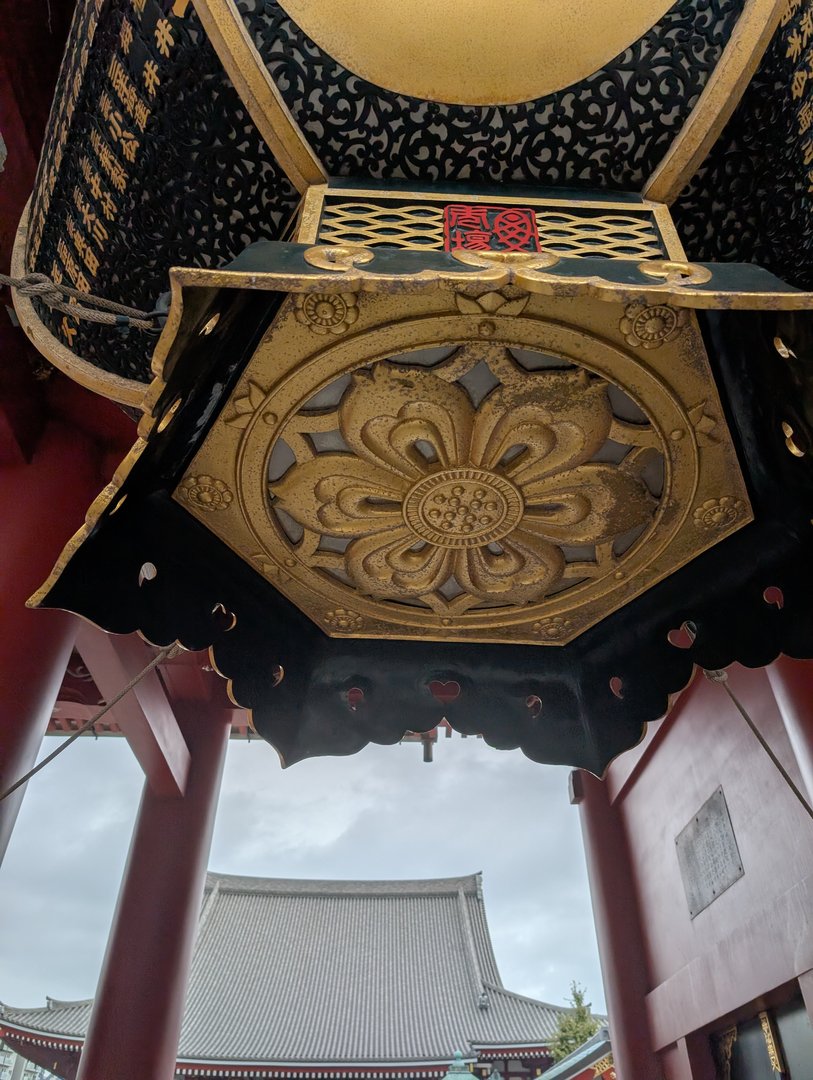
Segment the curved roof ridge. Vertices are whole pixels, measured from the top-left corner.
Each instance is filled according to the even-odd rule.
[[[24,1013],[29,1014],[40,1013],[45,1014],[57,1011],[64,1011],[91,1006],[94,998],[72,999],[58,999],[47,996],[45,1005],[25,1006],[17,1006],[4,1002],[0,1002],[0,1014],[7,1016],[13,1013],[17,1014]]]
[[[438,895],[455,894],[461,891],[468,895],[481,893],[481,872],[455,877],[420,879],[380,879],[376,880],[342,879],[279,878],[259,876],[224,874],[209,871],[207,875],[206,889],[218,887],[219,891],[298,895],[397,895]]]
[[[502,977],[498,966],[486,910],[483,883],[483,875],[481,871],[476,874],[477,887],[476,892],[477,907],[479,916],[476,928],[472,925],[472,930],[477,930],[479,938],[479,944],[478,955],[479,961],[484,961],[485,967],[481,962],[481,969],[483,986],[491,982],[499,988],[503,987]]]
[[[542,1001],[538,999],[511,991],[502,986],[490,982],[484,981],[484,986],[489,992],[493,991],[501,995],[506,998],[522,1001],[549,1009],[564,1013],[573,1011],[572,1007],[564,1005],[560,1005]],[[598,1015],[596,1019],[601,1019]]]
[[[483,989],[485,982],[476,945],[467,902],[464,890],[459,888],[456,895],[463,934],[465,948],[473,981],[475,992],[479,994]],[[478,902],[482,905],[481,891],[478,890]]]
[[[0,1019],[3,1025],[42,1035],[47,1039],[64,1039],[83,1040],[86,1036],[94,999],[80,999],[68,1001],[46,997],[46,1004],[28,1008],[17,1007],[4,1004],[0,1009]]]

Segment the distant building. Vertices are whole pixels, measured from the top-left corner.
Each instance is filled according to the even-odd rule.
[[[456,1050],[462,1051],[464,1064],[484,1079],[496,1069],[505,1080],[531,1080],[553,1064],[548,1048],[563,1008],[512,993],[502,986],[489,935],[480,875],[435,880],[370,882],[286,880],[209,874],[202,907],[177,1061],[178,1078],[276,1077],[280,1080],[430,1080],[444,1077]],[[92,1001],[49,1001],[44,1009],[2,1008],[0,1036],[23,1053],[73,1080],[90,1018]]]
[[[53,1077],[52,1073],[26,1059],[5,1046],[0,1045],[0,1080],[49,1080]]]

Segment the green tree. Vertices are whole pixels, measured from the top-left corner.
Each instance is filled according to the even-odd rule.
[[[591,1004],[584,1001],[586,989],[575,982],[571,982],[570,1011],[561,1014],[557,1029],[551,1041],[550,1050],[556,1063],[585,1043],[599,1028],[602,1023],[591,1014]]]

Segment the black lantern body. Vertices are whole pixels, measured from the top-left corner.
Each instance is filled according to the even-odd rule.
[[[81,383],[142,413],[138,442],[33,603],[76,611],[108,630],[204,648],[286,764],[315,753],[345,753],[448,722],[539,760],[580,765],[598,773],[662,714],[697,666],[765,665],[780,653],[811,658],[811,418],[806,365],[811,360],[811,213],[809,163],[813,79],[803,76],[801,9],[768,11],[734,0],[602,4],[591,27],[552,36],[540,6],[525,26],[451,25],[446,7],[412,26],[422,64],[380,63],[380,36],[365,15],[351,34],[325,6],[224,0],[91,0],[78,7],[32,203],[21,226],[15,268],[152,311],[171,280],[172,302],[162,337],[87,323],[18,296],[20,320],[43,354]],[[533,41],[562,47],[542,63],[520,62]],[[404,8],[394,0],[375,15],[395,27]],[[479,41],[480,65],[457,62]]]

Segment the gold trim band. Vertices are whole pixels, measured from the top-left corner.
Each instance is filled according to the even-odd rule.
[[[747,0],[746,5],[723,52],[698,101],[665,155],[643,188],[643,195],[652,200],[669,204],[675,200],[708,154],[740,100],[764,53],[779,23],[786,0]]]
[[[288,292],[315,292],[338,293],[359,291],[412,293],[439,288],[446,283],[475,287],[486,284],[496,291],[511,283],[532,293],[556,296],[591,296],[603,301],[628,303],[640,299],[692,309],[759,310],[813,310],[813,292],[734,291],[700,287],[711,275],[704,265],[651,260],[640,265],[653,282],[636,284],[608,280],[587,272],[579,277],[546,272],[558,259],[546,253],[486,252],[452,252],[457,261],[478,269],[479,273],[451,267],[420,270],[410,275],[366,270],[363,265],[375,259],[375,250],[366,247],[318,245],[303,251],[304,262],[322,272],[254,272],[186,267],[170,268],[171,303],[169,318],[157,345],[152,370],[163,360],[163,349],[174,320],[173,308],[182,287],[244,288],[248,280],[252,289]]]
[[[543,204],[552,207],[596,209],[619,211],[642,211],[657,212],[662,204],[645,198],[640,201],[613,198],[613,192],[604,192],[602,198],[571,198],[564,194],[553,196],[548,194],[549,189],[528,188],[527,193],[520,195],[503,194],[499,185],[488,193],[474,193],[459,189],[451,180],[446,190],[423,190],[420,186],[421,181],[415,181],[408,189],[389,189],[382,187],[333,186],[329,183],[311,189],[313,198],[318,196],[343,197],[348,199],[395,199],[400,200],[418,198],[422,201],[443,203],[454,202],[466,204],[533,205]]]
[[[53,335],[41,321],[30,298],[20,294],[17,290],[13,290],[13,303],[21,328],[32,343],[43,356],[58,369],[85,388],[120,404],[141,409],[144,396],[148,388],[146,384],[105,371],[74,353]],[[19,278],[24,277],[29,271],[25,260],[31,202],[29,198],[19,224],[11,258],[11,276]]]
[[[227,74],[258,130],[293,185],[303,194],[310,185],[325,183],[327,174],[288,109],[247,31],[242,19],[230,0],[193,0],[194,7],[209,38]]]

